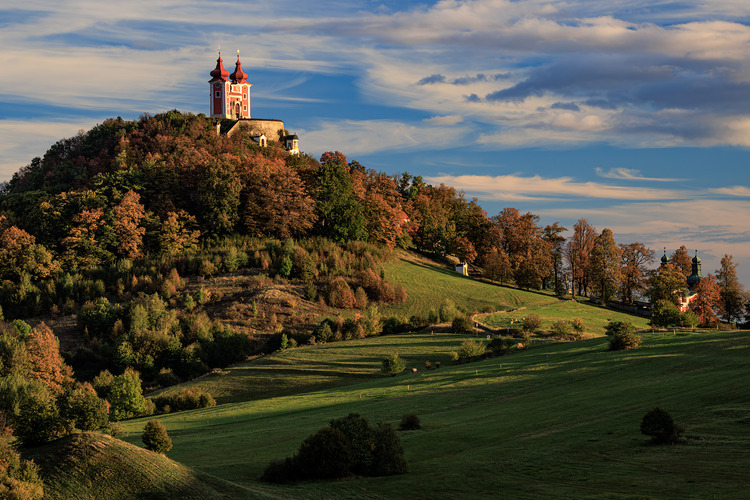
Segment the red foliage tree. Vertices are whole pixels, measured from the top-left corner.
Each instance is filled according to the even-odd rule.
[[[131,190],[125,194],[120,202],[112,209],[113,221],[113,226],[117,239],[117,253],[121,256],[131,259],[136,259],[142,255],[142,242],[145,229],[139,225],[145,214],[144,206],[140,202],[140,195]]]
[[[698,315],[700,323],[704,326],[711,326],[716,325],[719,321],[717,314],[721,299],[720,292],[720,288],[714,276],[709,274],[708,276],[701,279],[693,289],[697,296],[690,304],[690,308]]]

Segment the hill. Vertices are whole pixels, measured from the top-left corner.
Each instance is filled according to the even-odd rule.
[[[557,498],[710,497],[725,498],[743,496],[748,489],[750,398],[746,365],[750,333],[713,333],[705,334],[645,334],[643,347],[631,352],[607,352],[605,339],[537,346],[520,353],[476,363],[448,366],[414,375],[382,377],[348,386],[161,416],[175,445],[167,455],[193,468],[253,487],[270,459],[291,455],[305,437],[331,420],[354,411],[372,420],[398,423],[402,415],[415,412],[422,420],[425,430],[401,433],[411,472],[403,476],[272,488],[282,496],[314,498],[401,498],[468,497]],[[667,408],[686,430],[686,444],[662,447],[650,445],[638,429],[642,416],[657,404]],[[352,352],[343,349],[320,362],[356,363],[353,352],[362,348],[362,342],[348,342]],[[131,442],[137,442],[144,419],[124,423]],[[388,337],[394,350],[404,347],[401,337]]]
[[[69,436],[43,446],[24,450],[25,457],[34,459],[40,467],[45,480],[45,499],[97,499],[106,498],[129,499],[158,498],[182,498],[186,499],[264,497],[263,491],[253,491],[201,472],[197,472],[160,454],[154,453],[106,435],[88,432]]]

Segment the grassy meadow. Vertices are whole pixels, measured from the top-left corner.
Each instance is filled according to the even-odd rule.
[[[492,329],[518,328],[523,319],[531,314],[538,314],[542,322],[540,330],[549,330],[554,322],[559,320],[570,321],[576,318],[581,318],[586,326],[584,335],[593,336],[601,336],[605,334],[605,328],[610,321],[629,321],[639,330],[649,329],[648,318],[633,315],[592,304],[587,301],[583,302],[572,300],[565,300],[551,299],[544,303],[532,304],[522,308],[511,311],[503,311],[480,315],[475,320]]]
[[[339,344],[339,349],[318,352],[333,364],[354,364],[349,385],[264,399],[226,404],[212,408],[161,416],[175,445],[166,456],[192,468],[272,496],[316,498],[424,498],[468,497],[551,498],[736,498],[745,496],[750,480],[750,397],[747,361],[750,350],[749,333],[645,334],[643,347],[633,351],[607,352],[605,338],[544,345],[503,357],[461,365],[444,364],[440,369],[395,377],[376,377],[354,381],[356,371],[366,366],[352,352],[366,349],[361,340]],[[403,414],[414,413],[421,417],[425,429],[400,433],[411,472],[400,476],[284,486],[265,485],[257,481],[268,461],[293,454],[301,441],[328,421],[355,411],[371,420],[398,423]],[[672,446],[653,446],[639,431],[640,418],[655,405],[663,405],[686,430],[686,443]],[[418,350],[434,341],[446,342],[443,336],[381,337],[398,348],[401,341],[412,345],[410,355],[416,360],[435,355],[435,350],[419,355]],[[138,444],[146,418],[123,423],[130,442]]]
[[[500,286],[475,280],[458,274],[454,271],[415,254],[404,254],[399,259],[395,259],[384,266],[386,277],[390,282],[402,284],[407,292],[407,302],[400,304],[395,304],[382,307],[381,311],[384,316],[394,316],[409,317],[415,314],[427,316],[431,310],[437,311],[446,298],[452,300],[459,309],[470,313],[514,309],[518,307],[543,304],[556,300],[547,292],[527,292],[504,286]]]

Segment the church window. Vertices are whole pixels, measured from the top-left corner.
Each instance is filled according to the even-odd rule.
[[[215,97],[218,98],[222,97],[221,96],[221,92],[220,91],[216,91],[215,93]]]

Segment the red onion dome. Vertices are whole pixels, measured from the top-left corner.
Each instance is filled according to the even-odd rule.
[[[236,83],[247,83],[246,78],[249,76],[242,69],[240,60],[239,59],[239,53],[236,64],[235,70],[230,76],[231,80]]]
[[[227,77],[229,77],[229,71],[223,67],[223,61],[221,57],[219,51],[219,56],[217,60],[216,68],[210,72],[210,76],[212,76],[212,81],[227,81]]]

